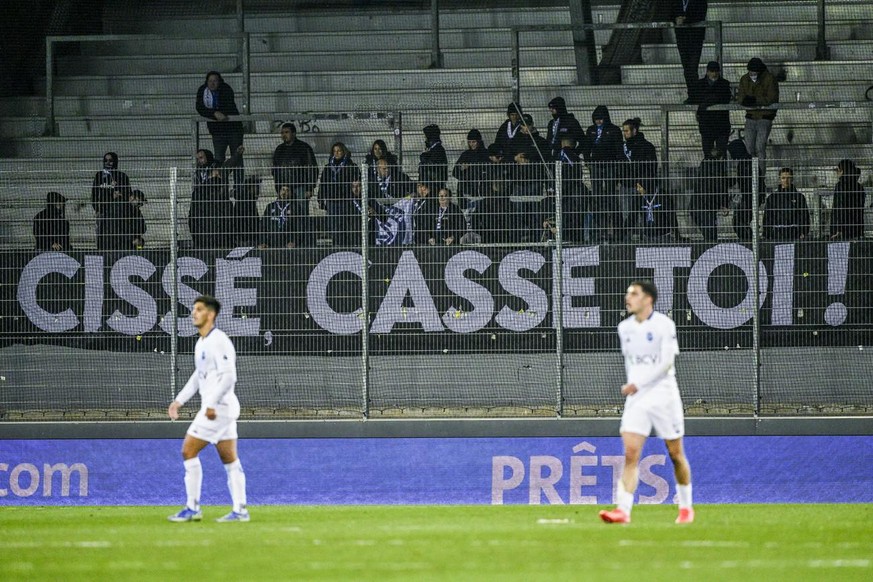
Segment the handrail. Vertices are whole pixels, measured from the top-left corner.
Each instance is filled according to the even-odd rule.
[[[136,40],[164,40],[168,41],[205,39],[214,40],[214,36],[168,35],[150,34],[109,34],[105,35],[59,35],[46,37],[46,53],[45,68],[46,72],[45,103],[45,136],[56,136],[54,98],[54,45],[59,43],[106,42],[118,42]],[[240,42],[239,66],[242,77],[242,111],[250,114],[251,94],[250,49],[250,34],[245,32],[223,33],[224,38],[237,38]]]
[[[548,32],[584,30],[588,31],[607,30],[648,29],[704,28],[712,28],[714,32],[714,60],[721,63],[723,54],[722,27],[722,21],[710,20],[690,24],[678,25],[672,22],[642,22],[603,24],[555,25],[510,26],[512,41],[512,55],[511,70],[513,101],[520,104],[520,56],[519,33],[524,32]]]
[[[316,121],[369,120],[385,120],[394,135],[394,151],[398,158],[398,163],[402,165],[402,113],[398,111],[350,111],[346,112],[279,112],[267,114],[256,114],[228,116],[228,121],[252,122],[265,121],[277,126],[287,122],[312,122],[314,127]],[[201,124],[215,121],[196,115],[190,118],[192,141],[192,155],[200,148]]]
[[[711,105],[706,108],[707,111],[741,110],[745,111],[756,110],[808,110],[831,109],[870,109],[871,117],[871,128],[873,128],[873,102],[861,100],[842,100],[838,101],[812,101],[804,102],[800,101],[777,103],[761,107],[745,107],[736,103]],[[669,164],[669,157],[670,112],[680,111],[697,112],[699,104],[665,104],[660,106],[661,114],[661,152],[662,164]]]

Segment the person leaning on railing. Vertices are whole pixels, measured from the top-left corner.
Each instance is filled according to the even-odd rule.
[[[70,250],[70,226],[65,214],[66,197],[57,192],[52,191],[47,193],[46,207],[33,218],[33,234],[35,238],[35,250],[40,251],[56,251],[60,252]]]

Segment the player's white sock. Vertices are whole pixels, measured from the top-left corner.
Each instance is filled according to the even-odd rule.
[[[185,473],[184,479],[187,498],[186,504],[188,508],[198,511],[200,507],[199,500],[201,494],[202,480],[202,466],[199,457],[195,457],[184,461]]]
[[[680,508],[692,508],[692,484],[690,483],[686,485],[677,484],[678,504]]]
[[[626,491],[622,481],[618,480],[616,495],[618,508],[622,510],[629,515],[630,515],[632,509],[634,497],[633,493],[630,493]]]
[[[238,512],[242,512],[246,510],[246,485],[245,474],[243,470],[239,458],[233,462],[224,465],[228,477],[227,481],[233,504],[233,511]]]

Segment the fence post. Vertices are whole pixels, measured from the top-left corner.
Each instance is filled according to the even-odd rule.
[[[562,161],[555,161],[555,172],[554,193],[555,199],[555,225],[556,229],[553,261],[555,272],[553,276],[553,283],[556,289],[553,295],[554,306],[553,311],[555,320],[556,360],[556,416],[559,418],[563,416],[563,406],[564,384],[563,380],[564,358],[563,333],[563,258],[562,253],[563,239],[562,232],[563,228],[562,213]]]
[[[521,106],[520,91],[520,71],[519,30],[514,27],[511,31],[511,86],[513,102]]]
[[[361,175],[361,221],[360,225],[361,241],[361,283],[362,287],[361,298],[362,305],[361,314],[362,323],[361,338],[361,365],[362,415],[365,420],[369,415],[369,345],[368,341],[369,329],[369,279],[368,275],[369,253],[369,215],[368,170],[366,162],[362,162],[360,167]]]
[[[722,57],[723,59],[723,40],[722,21],[716,21],[714,28],[714,39],[715,61],[723,65]]]
[[[172,280],[171,303],[170,313],[172,318],[170,342],[171,362],[171,376],[170,381],[171,399],[175,397],[178,392],[177,378],[178,362],[178,270],[177,262],[178,258],[177,192],[177,167],[171,167],[169,176],[170,196],[170,218],[171,222],[170,267]]]
[[[47,36],[45,42],[46,55],[45,68],[46,77],[45,98],[45,114],[46,118],[44,135],[52,137],[55,133],[55,120],[53,90],[53,53],[54,37]]]
[[[759,265],[760,261],[759,244],[760,239],[758,214],[759,170],[759,159],[756,155],[752,160],[752,197],[751,201],[752,217],[752,238],[753,272],[753,338],[754,377],[755,391],[754,413],[756,417],[761,415],[761,364],[760,341],[760,309],[759,305],[760,285],[760,272]]]
[[[816,55],[815,60],[830,60],[830,50],[826,43],[826,21],[825,0],[818,0],[818,29],[816,51]]]
[[[430,68],[443,68],[443,56],[440,49],[439,7],[439,0],[431,0],[431,21],[432,37],[431,60]]]
[[[243,114],[249,114],[252,112],[251,101],[251,83],[250,60],[250,34],[245,32],[241,34],[241,69],[243,84]]]

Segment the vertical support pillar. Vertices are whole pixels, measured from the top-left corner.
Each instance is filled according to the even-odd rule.
[[[431,60],[430,68],[434,69],[443,68],[443,56],[440,49],[439,11],[439,0],[431,0],[431,31],[432,37]]]
[[[816,51],[816,60],[830,60],[830,50],[826,43],[826,21],[825,0],[818,0],[818,29]]]
[[[55,119],[53,89],[54,66],[53,57],[54,37],[47,36],[45,42],[46,55],[45,66],[46,81],[45,94],[45,126],[44,135],[49,136],[55,135]]]
[[[250,59],[250,34],[243,32],[241,35],[241,68],[243,87],[243,115],[248,115],[252,113],[251,100],[251,82]]]
[[[593,23],[591,0],[569,0],[570,23],[574,27],[572,32],[578,85],[592,85],[597,83],[596,74],[596,67],[597,63],[594,30],[590,28]]]
[[[519,37],[520,31],[514,27],[511,31],[511,80],[512,100],[521,107],[520,88],[520,60]]]
[[[716,21],[713,28],[714,42],[714,60],[723,65],[723,26],[721,21]]]

